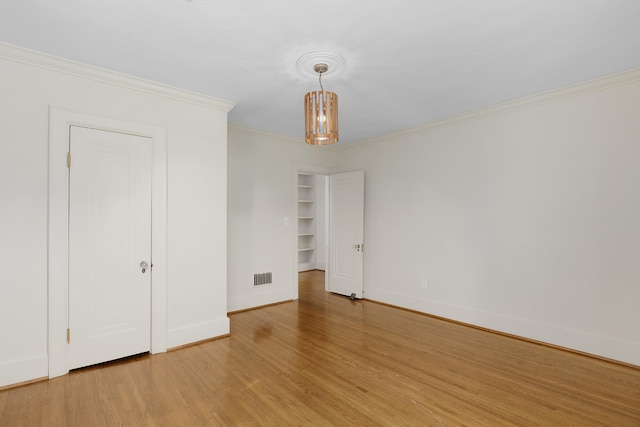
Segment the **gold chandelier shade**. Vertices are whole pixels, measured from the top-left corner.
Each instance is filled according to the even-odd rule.
[[[312,145],[323,145],[338,143],[338,99],[337,94],[329,91],[320,90],[307,93],[304,100],[305,108],[305,143]]]
[[[338,98],[336,94],[329,91],[325,91],[322,82],[322,75],[328,71],[328,65],[324,63],[316,63],[313,70],[317,73],[321,90],[309,92],[305,95],[305,143],[312,145],[323,145],[338,143]]]

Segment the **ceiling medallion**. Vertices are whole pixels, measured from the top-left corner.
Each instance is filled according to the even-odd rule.
[[[317,73],[314,68],[316,64],[327,64],[328,70],[323,75],[324,80],[338,76],[343,73],[346,68],[346,60],[340,55],[328,52],[310,52],[300,57],[296,62],[296,69],[301,76],[305,78],[317,78]]]

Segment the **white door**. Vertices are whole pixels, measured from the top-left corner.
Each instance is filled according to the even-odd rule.
[[[364,191],[364,171],[353,172],[330,175],[329,184],[329,255],[330,259],[329,264],[328,291],[357,298],[363,298],[363,271]]]
[[[69,207],[69,295],[67,368],[73,369],[148,351],[150,347],[150,313],[151,271],[147,264],[151,264],[151,178],[152,142],[150,138],[72,126],[70,130]]]

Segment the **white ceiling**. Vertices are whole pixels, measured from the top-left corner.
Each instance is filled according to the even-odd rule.
[[[341,143],[383,134],[517,98],[640,67],[640,0],[621,0],[295,0],[0,0],[0,41],[21,46],[219,98],[237,103],[228,116],[231,122],[281,134],[303,137],[303,93],[319,88],[317,80],[301,76],[296,69],[296,59],[310,51],[330,51],[346,58],[346,68],[340,76],[323,79],[324,87],[339,94]]]

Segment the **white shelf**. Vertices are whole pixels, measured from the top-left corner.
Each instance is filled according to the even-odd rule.
[[[298,241],[298,271],[303,271],[315,268],[316,261],[315,244],[315,205],[315,184],[316,180],[315,175],[303,173],[297,175],[297,194],[296,198],[298,203],[298,233],[297,237]]]

